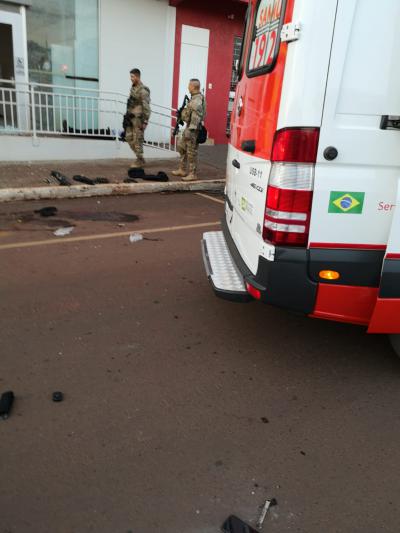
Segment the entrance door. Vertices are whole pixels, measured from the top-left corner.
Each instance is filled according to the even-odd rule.
[[[11,24],[0,23],[0,47],[1,51],[0,60],[0,78],[7,80],[14,80],[14,64],[13,41],[13,33]]]
[[[0,121],[0,129],[11,130],[22,129],[26,127],[28,114],[27,101],[27,85],[21,85],[27,81],[26,46],[23,35],[23,18],[24,14],[0,11]]]
[[[183,100],[185,94],[188,94],[188,83],[191,78],[196,78],[200,80],[201,86],[205,95],[206,89],[210,31],[206,29],[183,25],[182,30],[181,56],[180,61],[179,97],[178,106],[180,106]]]

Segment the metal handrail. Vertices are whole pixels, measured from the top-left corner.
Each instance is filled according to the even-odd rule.
[[[104,94],[119,96],[126,102],[127,98],[127,95],[123,93],[112,91],[107,91],[96,89],[92,89],[81,87],[73,87],[65,85],[47,84],[36,82],[17,81],[13,80],[0,79],[0,84],[5,83],[13,85],[23,85],[31,87],[42,87],[54,89],[58,89],[93,93]],[[170,107],[165,106],[152,102],[152,106],[172,111],[173,113],[177,111],[177,109]]]
[[[116,92],[85,88],[31,82],[0,79],[0,121],[3,117],[3,124],[0,123],[0,133],[30,133],[35,139],[39,135],[64,135],[115,139],[119,144],[119,131],[121,127],[122,117],[126,111],[126,95]],[[159,145],[162,149],[176,150],[175,140],[172,136],[173,123],[176,118],[176,109],[151,103],[152,113],[147,131],[148,145],[153,147]],[[162,111],[167,109],[168,113]]]

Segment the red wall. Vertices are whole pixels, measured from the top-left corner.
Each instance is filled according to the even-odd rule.
[[[176,29],[174,75],[173,98],[172,106],[177,108],[181,105],[178,101],[181,43],[182,24],[209,29],[210,37],[207,84],[212,83],[214,88],[206,90],[207,106],[206,126],[209,131],[209,137],[214,139],[216,144],[227,144],[226,129],[227,111],[232,68],[234,37],[242,35],[245,16],[247,6],[243,3],[229,0],[185,0],[176,8]],[[234,19],[227,18],[234,14]]]

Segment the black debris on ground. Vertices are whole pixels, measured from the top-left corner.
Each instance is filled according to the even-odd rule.
[[[92,179],[82,175],[74,175],[73,178],[74,181],[85,184],[90,185],[95,185],[95,181]]]
[[[139,178],[143,179],[144,175],[145,177],[145,172],[143,168],[130,168],[128,171],[128,176],[131,178]]]
[[[50,174],[52,177],[56,179],[60,186],[71,186],[72,184],[70,180],[64,175],[57,171],[52,170]]]
[[[11,410],[14,400],[14,395],[13,391],[7,391],[2,394],[0,398],[0,417],[4,420],[8,418],[9,418]]]
[[[164,171],[160,171],[156,174],[146,174],[143,168],[130,168],[128,171],[129,178],[134,179],[142,179],[146,181],[166,182],[170,181],[168,176]],[[125,182],[129,182],[126,179]]]
[[[51,217],[56,215],[58,211],[58,209],[57,208],[53,206],[48,206],[50,207],[45,207],[34,211],[34,213],[38,214],[42,217]]]
[[[52,397],[53,402],[62,402],[64,398],[64,396],[62,392],[60,391],[55,391],[57,392],[53,392]]]
[[[146,175],[142,178],[146,181],[164,182],[168,182],[170,180],[169,179],[168,175],[164,172],[161,171],[156,174],[158,175]]]
[[[250,526],[244,522],[239,518],[233,515],[231,515],[224,523],[221,528],[223,533],[258,533],[257,530]]]

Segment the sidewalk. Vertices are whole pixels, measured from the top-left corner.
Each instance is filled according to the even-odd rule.
[[[122,183],[127,176],[128,169],[132,163],[133,160],[121,160],[81,161],[70,162],[61,161],[37,163],[0,163],[0,189],[47,187],[58,187],[58,182],[49,175],[52,170],[57,170],[72,180],[73,175],[81,174],[90,178],[103,177],[109,179],[110,183]],[[199,170],[198,174],[199,180],[225,180],[225,168],[227,149],[226,144],[216,146],[200,146],[199,165]],[[159,170],[167,173],[171,182],[181,181],[180,178],[176,178],[170,173],[178,166],[178,160],[153,160],[149,159],[145,169],[148,174],[156,174]]]

